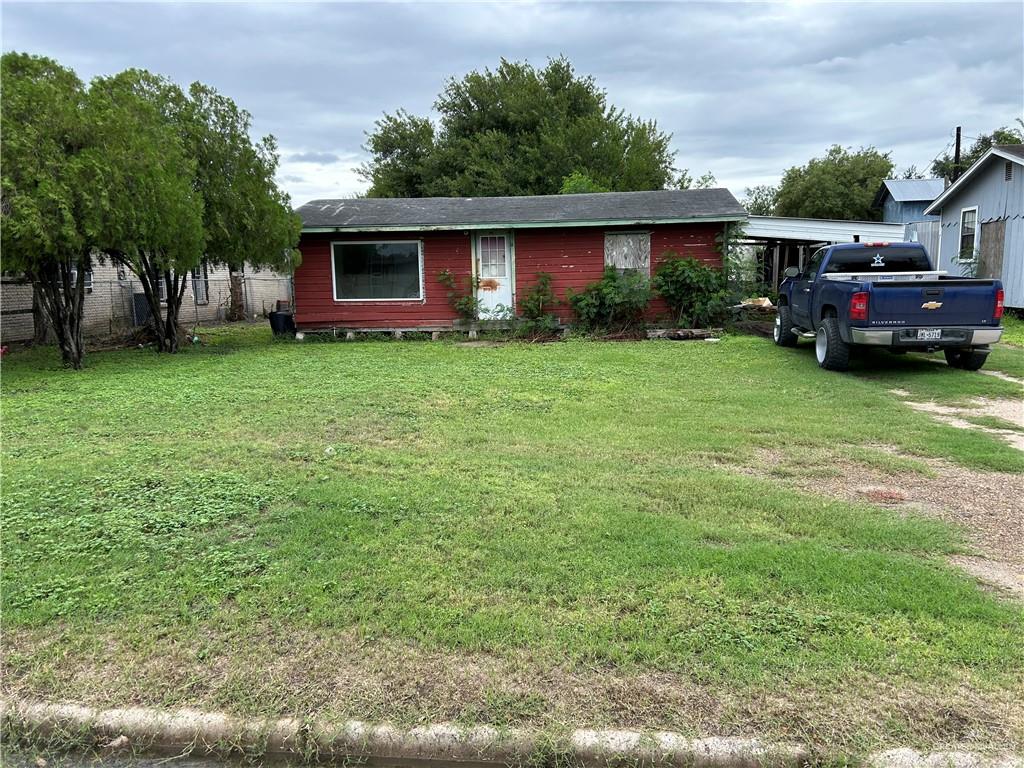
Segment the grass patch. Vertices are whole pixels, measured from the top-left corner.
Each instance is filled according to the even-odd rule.
[[[987,415],[973,416],[965,414],[962,418],[971,423],[984,427],[995,429],[1024,432],[1024,427],[1007,420],[995,416]]]
[[[1008,310],[1004,315],[1002,319],[1002,324],[1004,332],[1000,342],[1010,344],[1020,347],[1024,347],[1024,319],[1013,310]]]
[[[996,370],[1017,378],[1024,378],[1024,348],[1003,344],[998,344],[993,347],[985,366],[989,370]],[[1021,391],[1018,386],[1018,397]]]
[[[565,342],[474,347],[445,343],[274,344],[262,328],[203,331],[204,345],[170,358],[135,349],[94,354],[83,373],[63,372],[51,352],[15,353],[3,361],[3,610],[6,629],[22,639],[6,658],[14,684],[37,695],[94,696],[95,679],[72,672],[76,664],[112,658],[125,670],[110,696],[268,713],[334,706],[327,678],[289,693],[251,660],[259,637],[276,636],[268,655],[297,653],[289,637],[350,637],[350,651],[379,643],[406,643],[410,654],[486,655],[563,675],[598,669],[633,675],[666,674],[711,691],[838,690],[857,681],[905,681],[927,691],[954,684],[998,699],[1019,691],[1024,655],[1021,608],[995,600],[940,560],[962,546],[954,531],[937,522],[810,496],[729,469],[780,444],[807,458],[824,450],[863,461],[877,443],[982,469],[1024,471],[1022,455],[986,434],[959,431],[910,410],[887,391],[901,386],[919,397],[1002,396],[1011,383],[890,356],[847,376],[820,372],[807,345],[788,351],[751,337],[728,337],[718,344]],[[506,687],[497,674],[463,710],[443,714],[504,724],[542,716],[548,700],[536,691]],[[174,677],[161,662],[187,650],[191,677]],[[922,472],[914,460],[878,458],[873,460]]]

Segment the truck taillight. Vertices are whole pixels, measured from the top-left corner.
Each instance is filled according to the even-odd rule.
[[[868,320],[869,293],[865,292],[856,292],[851,296],[849,308],[849,318],[852,320]]]
[[[996,294],[996,299],[994,311],[994,320],[1000,320],[1004,313],[1004,289],[997,289]]]

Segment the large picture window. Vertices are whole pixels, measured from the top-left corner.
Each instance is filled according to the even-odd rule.
[[[420,241],[376,241],[372,242],[337,242],[332,244],[332,259],[335,300],[342,301],[375,300],[417,300],[422,298],[422,254]]]

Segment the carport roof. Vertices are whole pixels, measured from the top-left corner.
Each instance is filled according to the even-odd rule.
[[[746,211],[726,188],[691,190],[669,190],[509,197],[443,198],[370,198],[313,200],[297,209],[305,231],[380,231],[586,226],[632,225],[740,220],[746,218]]]

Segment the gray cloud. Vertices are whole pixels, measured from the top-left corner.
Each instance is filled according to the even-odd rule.
[[[337,162],[341,159],[336,154],[329,152],[301,152],[290,155],[288,159],[292,162],[301,163],[332,164]]]
[[[351,194],[366,187],[358,172],[366,133],[382,113],[402,107],[426,115],[448,77],[496,65],[500,56],[539,63],[563,53],[607,90],[611,102],[672,132],[678,165],[699,173],[709,169],[738,195],[748,185],[776,181],[786,167],[803,163],[832,144],[873,145],[892,153],[897,165],[925,168],[948,144],[956,124],[970,137],[1011,122],[1024,113],[1024,7],[1019,3],[755,3],[277,4],[4,4],[3,47],[53,56],[88,78],[134,66],[161,72],[184,84],[199,79],[220,89],[253,113],[256,132],[275,134],[282,148],[281,182],[296,200]]]

